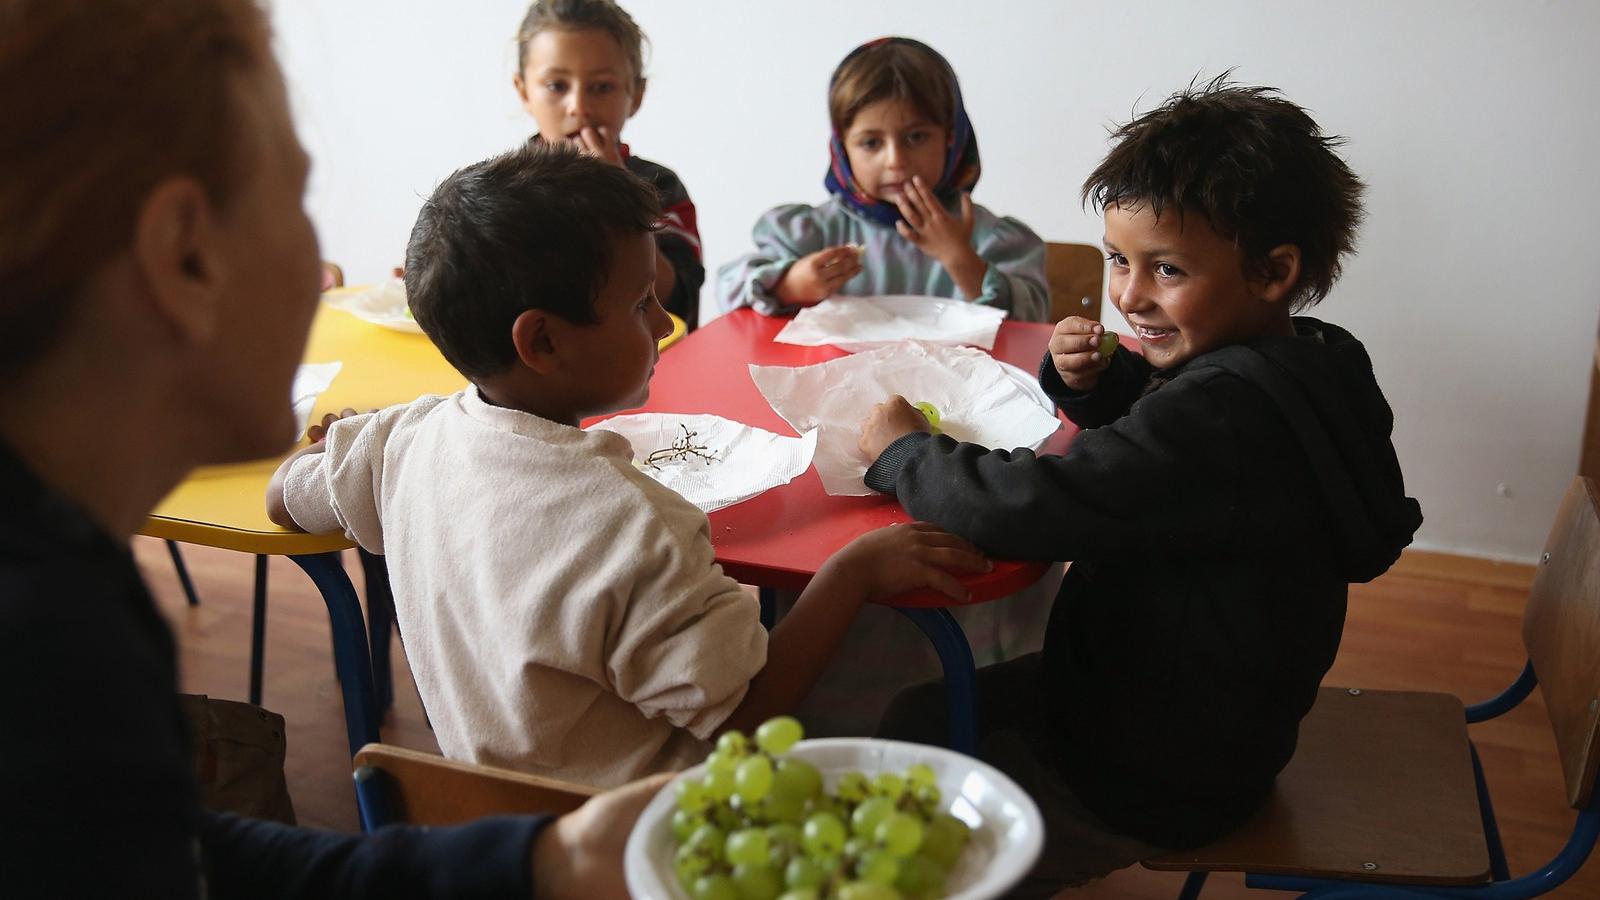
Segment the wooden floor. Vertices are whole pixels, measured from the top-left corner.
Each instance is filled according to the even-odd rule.
[[[1373,584],[1353,587],[1343,647],[1327,683],[1368,688],[1449,691],[1471,702],[1497,694],[1521,669],[1520,616],[1530,569],[1415,553]],[[271,560],[264,705],[286,716],[289,729],[288,778],[301,823],[343,830],[357,828],[339,693],[334,677],[325,609],[308,580],[286,559]],[[184,553],[203,603],[197,608],[186,607],[163,543],[139,537],[134,552],[179,640],[184,690],[243,700],[246,694],[252,559],[240,554],[185,546]],[[1558,853],[1576,814],[1565,806],[1551,730],[1537,694],[1509,715],[1472,729],[1490,783],[1513,874],[1526,874]],[[396,707],[384,724],[385,741],[414,748],[437,750],[397,645]],[[1061,896],[1073,900],[1175,897],[1182,876],[1134,868]],[[1600,864],[1592,860],[1569,884],[1547,897],[1600,898]],[[1213,876],[1203,896],[1211,898],[1272,896],[1244,890],[1241,877]]]

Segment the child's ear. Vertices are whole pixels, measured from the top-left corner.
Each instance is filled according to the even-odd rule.
[[[529,101],[527,90],[527,84],[522,73],[518,72],[513,75],[513,86],[519,98],[520,103],[525,109],[528,109]]]
[[[529,309],[520,314],[513,323],[511,336],[518,359],[527,368],[540,375],[551,375],[558,366],[553,335],[552,318],[545,310]]]
[[[1299,281],[1302,260],[1300,247],[1293,244],[1282,244],[1270,250],[1267,254],[1258,285],[1260,297],[1264,302],[1281,303],[1291,296]]]
[[[628,117],[630,118],[637,113],[641,106],[648,80],[642,77],[637,80],[633,94],[632,105]]]

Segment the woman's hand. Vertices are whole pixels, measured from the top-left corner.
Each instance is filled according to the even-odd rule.
[[[914,432],[932,432],[932,427],[927,418],[901,395],[895,394],[884,402],[877,405],[862,423],[858,446],[869,460],[876,460],[889,445],[901,437]]]
[[[1114,353],[1114,334],[1106,341],[1108,333],[1102,325],[1087,318],[1073,316],[1061,320],[1056,326],[1047,346],[1054,366],[1066,387],[1076,392],[1089,392],[1095,387],[1101,374],[1109,368],[1111,353],[1106,351],[1107,344]]]
[[[833,295],[849,280],[862,271],[861,253],[856,246],[846,244],[829,247],[801,258],[791,265],[773,289],[774,294],[784,305],[801,306],[815,304]]]
[[[641,812],[658,791],[673,777],[673,773],[664,773],[636,781],[593,797],[576,810],[547,825],[535,839],[531,860],[535,890],[538,897],[559,900],[602,900],[628,897],[624,876],[623,858],[626,841]]]

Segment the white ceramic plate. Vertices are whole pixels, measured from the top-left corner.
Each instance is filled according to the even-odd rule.
[[[401,279],[392,279],[359,291],[334,291],[326,294],[324,300],[331,306],[345,310],[369,323],[393,330],[417,334],[422,334],[421,326],[409,315],[404,283]]]
[[[831,738],[799,742],[787,755],[817,766],[829,791],[846,771],[860,771],[871,777],[883,771],[901,772],[914,763],[925,763],[935,771],[946,809],[972,827],[972,839],[947,881],[948,896],[965,900],[997,897],[1017,882],[1033,867],[1043,847],[1043,822],[1035,803],[1013,780],[982,761],[946,749],[910,743],[863,738]],[[687,895],[678,887],[671,863],[675,849],[670,820],[676,805],[675,780],[664,787],[644,810],[630,835],[625,852],[625,874],[630,893],[637,900],[687,900]],[[683,772],[678,779],[703,777],[704,764]]]

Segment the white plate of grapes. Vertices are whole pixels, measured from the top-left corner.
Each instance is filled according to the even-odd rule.
[[[801,723],[786,715],[765,722],[750,739],[735,731],[722,734],[708,760],[676,777],[646,807],[630,835],[625,852],[625,874],[631,895],[642,900],[885,900],[944,897],[987,898],[999,896],[1031,870],[1043,847],[1043,821],[1033,800],[1007,776],[977,759],[937,747],[877,739],[843,738],[802,741]]]

